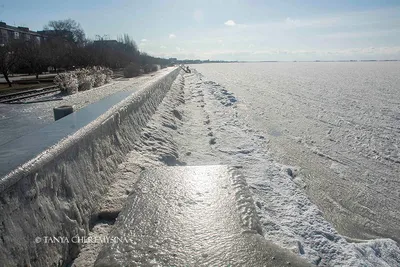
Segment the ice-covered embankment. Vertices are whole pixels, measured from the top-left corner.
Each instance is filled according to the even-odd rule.
[[[325,220],[320,210],[310,202],[303,189],[304,184],[298,167],[284,166],[274,161],[268,150],[268,141],[266,137],[247,126],[237,115],[236,105],[240,105],[240,101],[224,87],[208,80],[199,73],[195,73],[179,75],[161,104],[144,130],[134,149],[120,166],[115,182],[111,187],[103,207],[104,211],[111,212],[120,209],[135,182],[131,177],[137,177],[142,169],[159,165],[203,165],[226,164],[243,166],[242,171],[253,193],[264,234],[266,239],[290,250],[318,266],[396,266],[398,259],[398,247],[393,240],[376,240],[354,244],[347,242],[345,238],[338,234],[331,224]],[[88,244],[75,262],[76,266],[91,266],[96,258],[101,246],[96,244]],[[98,221],[90,235],[95,238],[107,235],[112,228],[106,221]]]
[[[113,175],[113,182],[109,185],[109,189],[102,200],[100,204],[97,221],[94,222],[88,238],[94,240],[101,240],[107,237],[112,228],[112,224],[124,205],[126,200],[143,169],[157,166],[170,165],[185,165],[185,163],[179,161],[177,141],[182,134],[179,129],[182,124],[182,105],[184,102],[184,79],[182,75],[178,75],[156,112],[141,131],[139,138],[136,139],[131,152],[127,154],[124,161],[119,165],[118,169]],[[102,246],[101,242],[92,242],[83,247],[78,257],[74,260],[73,265],[79,267],[93,265]]]
[[[126,161],[121,164],[105,200],[102,205],[101,215],[108,214],[117,214],[127,200],[129,194],[133,191],[130,199],[139,199],[143,204],[148,202],[142,200],[136,190],[145,192],[143,197],[156,196],[155,198],[167,198],[170,194],[174,195],[173,199],[185,202],[184,199],[173,193],[179,187],[187,187],[187,185],[174,184],[173,169],[171,169],[171,181],[164,180],[159,183],[166,183],[173,192],[161,193],[165,188],[161,190],[153,188],[157,192],[149,192],[149,188],[139,186],[153,180],[140,181],[136,184],[140,172],[144,169],[155,170],[154,166],[170,165],[186,165],[183,154],[188,155],[199,155],[203,149],[211,146],[208,137],[205,144],[197,145],[196,140],[187,144],[188,139],[193,138],[203,141],[202,128],[206,131],[205,136],[213,138],[207,134],[206,120],[204,126],[201,116],[191,116],[190,112],[195,111],[194,104],[204,107],[204,103],[198,103],[189,94],[192,76],[179,75],[156,112],[153,116],[137,141],[134,149],[127,157]],[[174,208],[174,200],[171,199],[171,203],[167,202],[168,209],[172,209],[170,213],[160,217],[153,214],[154,208],[147,210],[144,206],[135,212],[134,204],[125,206],[122,211],[126,216],[118,217],[116,228],[107,220],[99,220],[93,228],[88,237],[93,240],[115,237],[116,232],[124,231],[124,221],[132,219],[126,217],[128,211],[134,211],[134,215],[145,214],[142,218],[135,218],[135,222],[142,220],[147,225],[133,234],[138,235],[149,226],[155,233],[161,231],[165,234],[177,231],[172,225],[191,225],[186,221],[181,221],[180,216],[172,216]],[[119,258],[123,253],[131,263],[139,259],[135,257],[143,251],[141,245],[149,243],[137,238],[133,239],[134,243],[125,248],[123,244],[87,244],[82,250],[78,258],[74,261],[73,266],[92,266],[95,262],[106,266],[115,265],[108,262],[104,257],[111,259]],[[191,242],[177,248],[173,251],[168,250],[170,244],[166,244],[160,247],[160,243],[150,245],[151,254],[141,258],[140,262],[157,262],[160,258],[165,259],[174,252],[185,251],[191,255],[182,255],[177,258],[173,258],[172,262],[186,260],[189,265],[194,254],[188,252],[190,247],[195,245]],[[289,262],[296,267],[301,261],[295,260],[296,256],[266,241],[269,250],[263,252],[270,257],[267,261],[273,261],[279,265],[279,257],[285,255],[283,262]],[[255,210],[252,198],[239,194],[237,199],[238,211],[246,225],[251,224],[253,216],[249,216],[249,211]],[[153,229],[151,225],[151,220],[161,220],[166,222],[168,230],[161,230],[155,224]],[[218,238],[212,242],[228,242],[225,248],[236,247],[225,235],[225,238]],[[197,229],[204,236],[208,236],[215,231],[216,222],[209,226],[211,231]],[[247,184],[243,183],[233,185],[237,189],[248,190]],[[229,218],[229,209],[219,211],[225,219]],[[161,201],[156,213],[159,213],[166,201]],[[182,236],[177,236],[174,241],[189,237],[182,232]],[[251,208],[243,203],[251,199]],[[265,265],[266,261],[258,262],[255,266]],[[152,198],[149,205],[153,205],[158,202]],[[204,170],[212,170],[213,167],[198,168]],[[238,221],[230,219],[227,225]],[[239,261],[243,261],[243,257],[235,258]],[[194,165],[202,162],[188,162]],[[213,165],[219,161],[208,162]],[[260,229],[259,223],[255,223],[256,227]],[[163,239],[161,234],[155,238]],[[194,182],[189,178],[186,183]],[[235,206],[234,200],[229,207]],[[235,236],[239,237],[241,233],[237,232]],[[168,253],[160,254],[167,249]],[[201,238],[197,242],[205,242]],[[187,191],[181,193],[190,195]],[[248,256],[256,251],[250,251]],[[217,258],[222,261],[227,258]],[[152,215],[148,219],[149,211]],[[260,245],[260,241],[253,244]],[[200,237],[194,234],[193,238]],[[170,220],[171,215],[175,220]],[[220,254],[222,250],[215,253]],[[233,98],[230,102],[235,102]],[[158,179],[163,179],[156,175]]]
[[[115,107],[88,126],[49,150],[50,156],[40,155],[37,162],[15,174],[1,194],[2,200],[0,210],[3,223],[0,258],[11,265],[29,263],[36,265],[48,265],[52,263],[68,262],[80,254],[73,264],[77,266],[92,266],[102,245],[98,243],[86,244],[81,251],[78,244],[50,244],[35,243],[34,238],[38,236],[61,236],[88,235],[95,238],[107,236],[117,215],[134,185],[142,169],[159,165],[187,165],[226,164],[243,166],[242,172],[252,190],[266,239],[291,250],[319,266],[345,265],[360,266],[395,266],[398,248],[390,239],[379,242],[372,241],[355,245],[348,242],[336,232],[330,224],[326,222],[317,207],[310,202],[302,189],[303,183],[296,167],[284,166],[274,161],[268,152],[268,141],[265,136],[253,130],[238,118],[236,107],[241,102],[223,86],[207,80],[198,73],[187,74],[176,71],[144,86],[137,94]],[[10,254],[10,247],[16,250]]]
[[[0,262],[6,266],[27,265],[44,266],[64,264],[76,257],[79,251],[79,244],[72,242],[59,242],[51,243],[41,242],[45,236],[60,237],[71,240],[75,235],[84,236],[88,234],[93,214],[97,214],[104,193],[108,191],[108,187],[114,178],[113,174],[128,152],[135,148],[136,142],[140,137],[141,130],[147,123],[170,88],[179,71],[175,69],[143,85],[133,94],[126,93],[127,97],[88,124],[78,129],[74,132],[20,166],[1,177],[0,184],[0,216],[1,220],[0,237]],[[13,142],[17,146],[19,141],[26,142],[30,149],[41,148],[36,142],[27,140],[24,136],[6,144],[8,153],[12,154]],[[73,116],[85,113],[87,117],[99,110],[92,110],[90,105]],[[54,129],[52,124],[40,130],[45,134],[62,135],[62,132],[46,132],[46,129]],[[6,166],[6,155],[2,155],[2,167]],[[49,137],[44,135],[39,142],[46,142]],[[93,104],[96,109],[100,107]]]

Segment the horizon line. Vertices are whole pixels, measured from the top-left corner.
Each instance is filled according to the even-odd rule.
[[[221,63],[225,62],[226,63],[244,63],[275,62],[373,62],[392,61],[400,61],[400,59],[374,59],[368,60],[370,59],[342,60],[210,60],[190,59],[177,59],[177,61],[195,61],[203,63],[221,62]]]

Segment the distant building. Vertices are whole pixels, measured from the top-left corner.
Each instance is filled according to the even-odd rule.
[[[48,38],[48,39],[57,38],[61,38],[67,41],[74,41],[74,37],[72,32],[67,30],[44,30],[40,31],[37,31],[37,33]]]
[[[11,40],[35,40],[40,43],[41,42],[43,42],[46,38],[46,36],[38,32],[32,31],[29,28],[25,27],[16,27],[8,25],[4,22],[0,22],[0,46],[3,46]]]

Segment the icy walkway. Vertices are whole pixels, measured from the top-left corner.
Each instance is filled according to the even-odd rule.
[[[310,266],[303,259],[266,241],[260,233],[261,229],[257,217],[254,204],[245,181],[235,168],[229,168],[225,166],[193,166],[184,167],[153,168],[143,173],[139,181],[135,186],[110,235],[110,240],[119,240],[105,244],[96,261],[95,266],[246,266]]]
[[[63,96],[63,100],[28,104],[0,104],[0,137],[1,135],[0,145],[1,145],[51,123],[54,121],[53,114],[53,108],[65,105],[73,105],[75,111],[76,111],[90,104],[97,102],[102,99],[113,94],[121,91],[130,90],[135,87],[143,86],[145,84],[171,71],[171,68],[166,68],[152,74],[144,75],[139,77],[127,79],[121,79],[91,90],[80,92],[76,94],[67,96]]]

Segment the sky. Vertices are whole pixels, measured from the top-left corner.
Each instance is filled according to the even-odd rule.
[[[381,0],[377,1],[367,0],[330,0],[262,1],[254,0],[240,1],[232,0],[228,1],[162,0],[131,1],[125,0],[70,0],[66,1],[52,0],[18,0],[8,1],[0,0],[0,20],[10,25],[29,27],[32,30],[41,30],[50,20],[73,19],[80,23],[89,38],[94,39],[98,36],[114,39],[125,33],[133,37],[140,50],[155,56],[184,59],[258,61],[327,60],[377,59],[400,59],[400,0]]]

